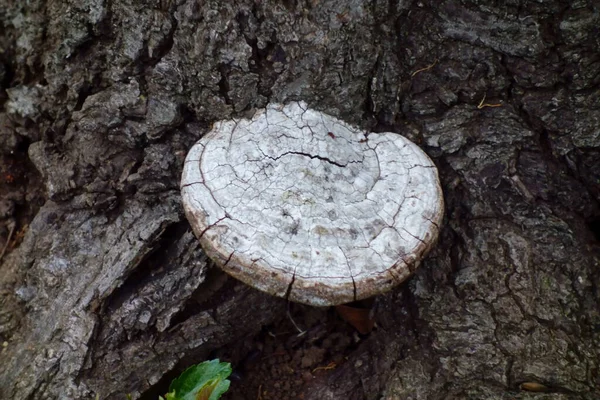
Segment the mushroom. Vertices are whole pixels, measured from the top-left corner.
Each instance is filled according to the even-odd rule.
[[[262,291],[297,302],[318,306],[336,305],[364,299],[391,289],[408,278],[435,243],[443,216],[443,197],[435,165],[416,144],[395,133],[366,133],[324,113],[309,109],[303,101],[284,105],[274,104],[255,113],[252,119],[228,120],[215,123],[210,131],[195,144],[186,157],[181,183],[181,190],[185,214],[208,256],[228,274]]]

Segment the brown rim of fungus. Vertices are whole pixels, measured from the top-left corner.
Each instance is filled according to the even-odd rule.
[[[184,211],[207,254],[226,272],[253,287],[289,300],[317,306],[342,304],[366,298],[389,290],[409,277],[436,241],[443,216],[443,197],[435,165],[418,146],[396,133],[372,133],[366,141],[364,132],[324,113],[309,109],[303,102],[284,105],[271,105],[255,114],[253,118],[217,122],[210,131],[193,146],[186,158],[181,183]]]

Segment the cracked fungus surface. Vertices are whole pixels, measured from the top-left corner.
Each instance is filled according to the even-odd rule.
[[[273,105],[256,113],[251,120],[219,121],[190,151],[186,159],[181,184],[185,213],[208,255],[229,274],[263,291],[295,301],[315,305],[339,304],[372,296],[389,289],[406,279],[435,241],[443,215],[442,194],[435,165],[417,145],[395,133],[368,134],[323,113],[308,109],[304,103],[292,103],[285,106]]]

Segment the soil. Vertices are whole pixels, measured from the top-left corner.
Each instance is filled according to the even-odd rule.
[[[232,363],[234,371],[230,379],[232,383],[230,389],[223,398],[227,400],[248,400],[303,399],[308,395],[305,391],[309,382],[320,379],[324,380],[346,361],[348,355],[368,336],[359,334],[353,327],[341,319],[334,308],[317,308],[299,304],[289,303],[289,317],[264,328],[259,335],[241,342],[237,345],[216,352],[214,357]]]

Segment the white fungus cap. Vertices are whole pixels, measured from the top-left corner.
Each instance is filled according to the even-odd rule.
[[[307,108],[304,102],[282,105],[274,104],[256,113],[253,118],[218,122],[192,148],[186,158],[181,183],[184,210],[196,235],[209,256],[227,273],[255,288],[294,301],[317,306],[335,305],[362,299],[387,291],[408,278],[436,241],[443,216],[443,197],[435,165],[418,146],[396,133],[372,133],[366,136],[364,132],[328,115]]]

